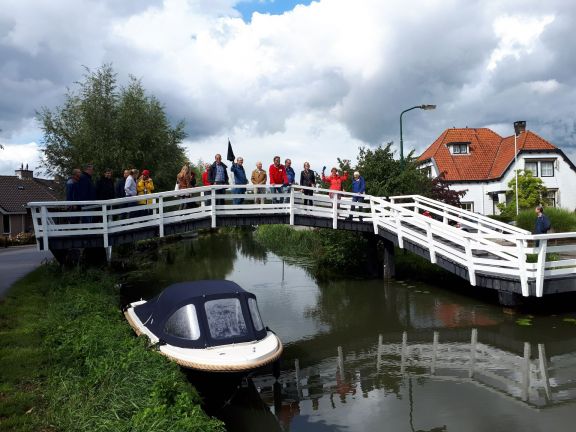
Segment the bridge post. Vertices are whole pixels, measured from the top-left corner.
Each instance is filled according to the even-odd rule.
[[[160,196],[158,202],[159,225],[159,236],[160,238],[164,237],[164,215],[163,202],[163,198],[164,197]]]
[[[46,206],[42,206],[41,211],[41,218],[43,234],[43,249],[44,251],[49,250],[48,243],[48,225],[47,210]]]
[[[524,239],[517,239],[516,242],[518,254],[518,262],[519,274],[521,285],[522,294],[525,298],[529,296],[529,290],[527,278],[526,265],[526,256],[524,246]]]
[[[216,228],[216,196],[215,189],[211,189],[211,226],[212,228]]]
[[[334,193],[332,198],[333,200],[333,229],[337,229],[338,211],[338,199],[339,197],[337,193]]]
[[[109,244],[108,225],[108,221],[107,206],[106,204],[102,204],[102,216],[103,240],[104,248],[108,248]]]
[[[290,203],[289,214],[289,223],[292,227],[294,224],[295,203],[294,201],[294,189],[295,188],[291,187],[290,192],[290,200],[289,205]]]
[[[544,274],[546,262],[547,238],[540,241],[538,256],[536,275],[536,297],[543,297]]]
[[[394,243],[388,240],[383,240],[384,247],[383,264],[383,278],[386,279],[394,278],[395,276]]]

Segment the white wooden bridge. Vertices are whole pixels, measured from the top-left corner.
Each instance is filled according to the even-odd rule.
[[[30,202],[38,249],[58,250],[101,246],[111,252],[112,246],[147,238],[162,237],[212,227],[269,224],[285,224],[372,232],[399,247],[413,252],[469,281],[470,285],[536,297],[555,293],[576,292],[576,232],[534,235],[527,231],[483,216],[418,195],[398,196],[388,198],[365,195],[362,203],[351,201],[354,194],[298,186],[287,193],[277,194],[248,185],[215,185],[176,191],[164,192],[135,197],[90,202]],[[221,194],[231,188],[246,189],[246,194]],[[242,204],[233,205],[233,198],[244,199]],[[314,191],[312,197],[302,194],[305,189]],[[422,215],[427,210],[432,217]]]

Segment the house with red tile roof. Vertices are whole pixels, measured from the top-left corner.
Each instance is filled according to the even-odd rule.
[[[58,185],[54,180],[50,180],[35,178],[32,171],[22,165],[20,169],[15,171],[16,175],[12,176],[0,175],[0,235],[14,238],[19,232],[33,232],[33,225],[30,211],[27,207],[27,202],[38,201],[55,201],[61,198]]]
[[[516,154],[515,150],[515,136],[502,137],[488,128],[454,128],[445,130],[423,153],[419,158],[421,168],[428,170],[430,176],[434,177],[444,172],[446,180],[454,190],[467,190],[466,194],[461,200],[464,209],[487,215],[498,214],[497,203],[506,202],[506,193],[509,181],[514,178],[515,170],[531,171],[534,176],[541,178],[548,191],[547,198],[552,206],[565,208],[574,211],[576,207],[576,167],[563,151],[530,130],[521,131],[516,137]]]

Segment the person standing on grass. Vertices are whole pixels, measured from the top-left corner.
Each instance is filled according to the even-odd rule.
[[[256,164],[256,168],[252,172],[251,179],[251,183],[255,185],[265,185],[267,181],[267,176],[266,171],[262,169],[262,162],[258,161]],[[259,187],[255,189],[255,193],[262,194],[266,192],[266,187]],[[260,200],[261,204],[265,204],[265,199],[263,196]],[[255,198],[255,202],[257,201]]]
[[[544,210],[542,205],[538,205],[535,209],[536,217],[534,234],[545,234],[549,231],[551,227],[551,223],[549,218],[544,214]],[[536,239],[535,245],[539,248],[540,241]]]
[[[315,179],[316,174],[312,169],[311,171],[309,162],[305,162],[303,166],[305,170],[301,171],[300,180],[300,185],[308,187],[316,187],[316,177]],[[306,196],[313,196],[313,191],[309,189],[304,189],[302,193]],[[304,199],[304,205],[311,206],[313,205],[313,201],[310,199]]]

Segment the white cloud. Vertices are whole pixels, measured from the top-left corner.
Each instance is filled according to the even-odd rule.
[[[35,111],[42,106],[54,107],[60,104],[66,89],[82,77],[82,64],[94,68],[111,61],[122,82],[130,73],[142,79],[143,85],[163,102],[173,121],[186,120],[192,159],[212,159],[215,151],[222,151],[228,137],[246,147],[245,158],[268,160],[275,153],[292,157],[298,167],[307,158],[315,165],[334,163],[337,156],[354,158],[358,145],[398,141],[398,115],[403,109],[423,103],[436,103],[439,109],[430,113],[413,113],[405,119],[405,146],[421,151],[447,127],[480,127],[492,124],[510,124],[519,117],[527,120],[533,131],[552,131],[546,138],[570,151],[576,148],[573,101],[576,96],[572,30],[576,22],[576,6],[562,1],[512,0],[508,2],[427,1],[417,0],[408,7],[401,1],[364,0],[356,2],[340,0],[319,0],[280,15],[255,13],[247,24],[233,7],[236,0],[139,0],[113,1],[65,0],[58,2],[8,0],[8,6],[0,9],[0,123],[4,142],[15,144],[41,140],[36,126],[31,126]],[[23,127],[30,127],[30,133],[21,132]]]
[[[19,168],[23,164],[24,166],[28,165],[29,169],[33,170],[37,173],[40,173],[39,167],[40,163],[40,154],[38,144],[34,142],[24,144],[10,144],[2,143],[4,149],[0,149],[0,174],[9,175],[14,175],[14,171]]]

